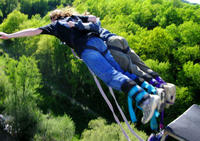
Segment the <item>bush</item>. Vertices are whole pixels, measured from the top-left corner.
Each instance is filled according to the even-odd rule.
[[[121,130],[120,126],[118,124],[114,123],[110,125],[107,124],[105,119],[99,118],[98,119],[90,121],[88,125],[88,128],[90,129],[85,130],[82,134],[81,139],[80,141],[115,141],[125,141],[126,139]],[[123,128],[124,128],[131,140],[137,140],[137,138],[130,132],[128,128],[125,124],[126,123],[122,123]],[[136,130],[132,124],[131,126],[132,128],[139,136],[145,140],[146,138],[147,140],[147,136],[144,132]]]
[[[61,116],[56,117],[51,115],[42,115],[40,126],[38,130],[38,132],[34,137],[34,141],[71,141],[73,136],[74,136],[75,131],[75,127],[73,122],[72,121],[67,115]],[[74,139],[75,141],[75,138]]]

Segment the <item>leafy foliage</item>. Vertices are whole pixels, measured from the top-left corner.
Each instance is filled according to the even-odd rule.
[[[98,119],[90,121],[88,125],[88,128],[90,129],[85,130],[82,134],[81,140],[79,141],[95,141],[93,140],[100,141],[125,141],[126,139],[123,134],[120,127],[116,123],[110,124],[112,125],[107,124],[105,119],[99,118]],[[125,123],[122,123],[122,125],[124,129],[128,134],[131,140],[137,140],[137,139],[129,130]],[[131,127],[139,136],[145,140],[146,138],[147,140],[147,135],[143,132],[142,131],[138,131],[132,124]]]
[[[4,109],[5,114],[6,114],[13,117],[13,121],[10,123],[13,128],[12,134],[16,136],[16,138],[21,139],[27,140],[31,138],[35,133],[39,117],[39,113],[40,113],[38,110],[35,102],[38,98],[38,94],[36,90],[40,87],[41,76],[37,67],[35,59],[23,57],[21,57],[19,62],[15,60],[7,58],[5,61],[7,65],[5,66],[7,67],[2,68],[6,75],[7,76],[0,78],[5,80],[1,86],[2,91],[6,97],[5,98],[4,106],[5,110]]]
[[[200,104],[198,95],[200,84],[199,64],[200,60],[200,6],[182,3],[181,0],[128,0],[124,1],[118,0],[111,1],[105,0],[30,0],[0,0],[0,31],[9,33],[16,32],[23,29],[40,27],[49,23],[49,12],[57,7],[63,7],[67,5],[73,5],[81,13],[87,11],[101,18],[101,22],[103,27],[116,34],[126,38],[130,46],[145,62],[148,66],[160,74],[165,81],[173,83],[177,85],[177,97],[175,105],[166,110],[167,123],[183,113],[191,104],[195,103]],[[86,117],[83,113],[88,110],[73,106],[67,97],[75,99],[77,103],[81,103],[109,121],[113,121],[110,112],[99,94],[99,92],[87,68],[84,63],[76,59],[71,53],[69,47],[61,44],[59,40],[53,37],[41,35],[33,37],[12,39],[4,41],[0,41],[0,71],[1,75],[0,82],[0,110],[14,117],[13,127],[18,132],[18,137],[29,139],[33,137],[38,140],[46,139],[47,140],[65,140],[58,137],[58,134],[62,134],[58,128],[53,129],[54,125],[58,125],[64,130],[64,125],[69,125],[66,130],[67,134],[70,139],[74,136],[74,125],[68,117],[64,113],[70,114],[73,120],[76,120],[76,133],[80,134],[89,120],[90,114]],[[102,119],[98,119],[90,122],[89,129],[85,130],[81,136],[81,140],[91,140],[94,138],[97,140],[110,140],[114,139],[119,140],[124,140],[117,125],[113,124],[109,125]],[[116,91],[116,95],[123,110],[128,114],[127,110],[126,95]],[[51,116],[41,114],[40,109],[45,113],[52,112]],[[103,84],[106,94],[109,90]],[[77,141],[79,137],[75,136],[72,140]],[[143,129],[148,132],[148,127]],[[56,92],[61,90],[62,94]],[[56,134],[49,134],[54,132]]]
[[[54,140],[58,141],[62,140],[63,141],[70,141],[72,138],[74,134],[75,130],[74,124],[68,116],[66,115],[55,117],[51,115],[42,115],[40,126],[38,132],[34,137],[34,140],[37,141],[50,141]]]
[[[189,85],[198,90],[199,90],[200,82],[199,84],[200,74],[199,70],[200,68],[200,64],[196,63],[198,64],[194,64],[194,63],[190,61],[188,62],[183,65],[183,69],[180,73],[179,78],[180,76],[182,81],[186,83],[187,81],[187,85]]]
[[[173,76],[169,73],[168,73],[170,70],[171,66],[169,62],[158,62],[158,60],[153,60],[149,59],[144,62],[151,68],[160,74],[163,78],[165,80],[168,82],[172,82],[173,80]]]

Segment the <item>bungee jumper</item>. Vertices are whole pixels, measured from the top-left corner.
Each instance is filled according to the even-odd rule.
[[[128,93],[133,95],[136,94],[134,99],[143,110],[141,111],[143,112],[142,123],[147,123],[151,118],[160,100],[159,96],[155,95],[149,95],[146,91],[136,84],[136,82],[132,80],[117,70],[115,69],[117,64],[108,50],[104,56],[100,53],[107,50],[107,46],[104,44],[103,40],[96,36],[96,34],[92,34],[89,32],[77,30],[78,29],[71,27],[74,26],[70,24],[73,21],[91,22],[95,19],[96,21],[96,16],[85,16],[81,15],[77,16],[73,15],[73,11],[69,9],[61,11],[57,10],[53,11],[50,15],[51,23],[43,27],[27,29],[10,34],[2,32],[0,34],[0,39],[7,39],[20,37],[33,36],[41,34],[47,34],[55,36],[72,48],[74,48],[76,52],[88,67],[105,83],[115,89],[123,91],[124,93]],[[92,47],[98,50],[92,49],[86,47]],[[57,17],[58,14],[61,17]],[[74,25],[76,27],[77,24]]]
[[[80,21],[79,24],[79,29],[83,30],[83,29],[87,28],[87,30],[91,29],[91,32],[100,31],[97,33],[102,40],[107,44],[108,49],[111,53],[114,58],[121,68],[118,70],[133,80],[150,94],[158,94],[160,97],[164,96],[164,107],[160,105],[156,108],[162,112],[161,119],[163,115],[163,108],[167,107],[167,108],[175,102],[176,89],[174,84],[167,83],[155,72],[146,66],[136,53],[129,48],[127,42],[124,38],[111,33],[107,30],[100,27],[96,31],[92,24],[88,27],[84,27]],[[200,114],[200,106],[194,104],[185,112],[176,119],[169,124],[164,128],[164,125],[160,126],[160,132],[156,134],[152,134],[148,139],[148,141],[164,141],[168,135],[178,140],[183,141],[190,141],[199,140],[200,136],[198,132],[200,129],[200,125],[196,123],[200,123],[200,118],[198,118]],[[157,124],[156,118],[158,112],[155,111],[150,123],[154,129],[158,128],[153,124]],[[144,85],[146,80],[148,82],[157,88],[155,93],[155,89],[154,89],[147,83]],[[139,81],[137,80],[143,78],[145,81]],[[128,96],[129,100],[132,102],[130,99],[133,96]],[[162,91],[165,95],[159,95]],[[122,68],[124,70],[119,70]],[[129,114],[132,115],[132,112]],[[100,23],[96,22],[100,25]],[[132,109],[132,105],[130,106]]]
[[[94,32],[105,42],[108,47],[108,49],[111,53],[114,58],[119,65],[116,69],[133,80],[140,86],[145,89],[148,93],[153,94],[158,94],[162,99],[158,107],[158,111],[163,111],[164,107],[169,107],[169,105],[173,104],[175,100],[176,89],[174,84],[168,83],[167,83],[155,72],[145,65],[145,64],[135,52],[129,48],[128,43],[123,37],[119,36],[116,35],[101,27],[100,21],[98,17],[96,24],[100,27],[98,27],[94,24],[90,24],[90,26],[86,27],[84,25],[80,20],[78,23],[74,22],[74,26],[76,24],[75,28],[80,29],[78,30],[82,30],[86,29],[91,31],[89,32]],[[136,117],[134,111],[132,107],[132,96],[131,93],[128,97],[128,101],[129,111],[131,118],[132,122],[137,122]],[[155,123],[155,119],[153,119],[151,123],[151,126],[153,130],[157,129],[157,125],[153,125],[157,123]],[[155,89],[152,85],[156,87],[158,89]]]
[[[127,69],[122,70],[123,66],[117,63],[111,54],[106,45],[102,39],[100,35],[101,28],[97,22],[97,18],[92,15],[84,16],[86,15],[78,15],[71,10],[71,8],[67,8],[67,10],[56,10],[52,11],[50,15],[51,23],[45,26],[37,28],[33,28],[22,30],[14,33],[8,34],[0,31],[0,39],[8,39],[22,37],[33,36],[42,34],[46,34],[55,36],[67,45],[75,50],[78,55],[84,62],[92,71],[96,75],[107,85],[115,89],[123,92],[128,94],[129,106],[129,110],[133,109],[132,106],[132,100],[134,100],[138,106],[142,110],[143,116],[141,120],[142,123],[145,124],[149,122],[155,114],[156,109],[159,109],[161,100],[160,96],[156,95],[157,91],[152,85],[153,85],[160,88],[162,83],[162,87],[167,84],[158,76],[159,79],[154,78],[148,79],[145,78],[149,78],[148,74],[141,76],[136,76],[134,71],[134,73]],[[134,121],[134,115],[133,111],[129,111],[132,117],[132,121]],[[110,42],[107,43],[109,47],[113,40]],[[152,72],[149,73],[152,75]],[[148,84],[152,82],[152,84]]]

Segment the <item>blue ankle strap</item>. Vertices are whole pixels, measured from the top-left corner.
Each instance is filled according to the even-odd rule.
[[[131,120],[133,123],[137,122],[137,119],[135,113],[133,109],[132,100],[133,102],[133,97],[135,97],[136,102],[136,106],[140,109],[137,105],[137,103],[141,100],[143,96],[147,94],[145,91],[142,91],[138,94],[136,93],[142,89],[136,85],[137,86],[135,86],[129,91],[128,96],[128,108]]]
[[[156,117],[157,119],[159,115],[159,113],[156,109],[154,113],[154,114],[151,120],[150,121],[150,128],[153,130],[157,131],[158,129],[158,125]]]
[[[147,89],[148,91],[148,93],[155,94],[156,94],[157,91],[156,90],[152,85],[145,81],[144,81],[141,86],[143,88]]]
[[[135,113],[133,109],[132,103],[132,99],[129,95],[128,98],[128,108],[131,120],[133,123],[137,122],[137,119]]]

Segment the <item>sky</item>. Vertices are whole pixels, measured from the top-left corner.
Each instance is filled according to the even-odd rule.
[[[200,0],[185,0],[192,3],[196,3],[200,4]]]

